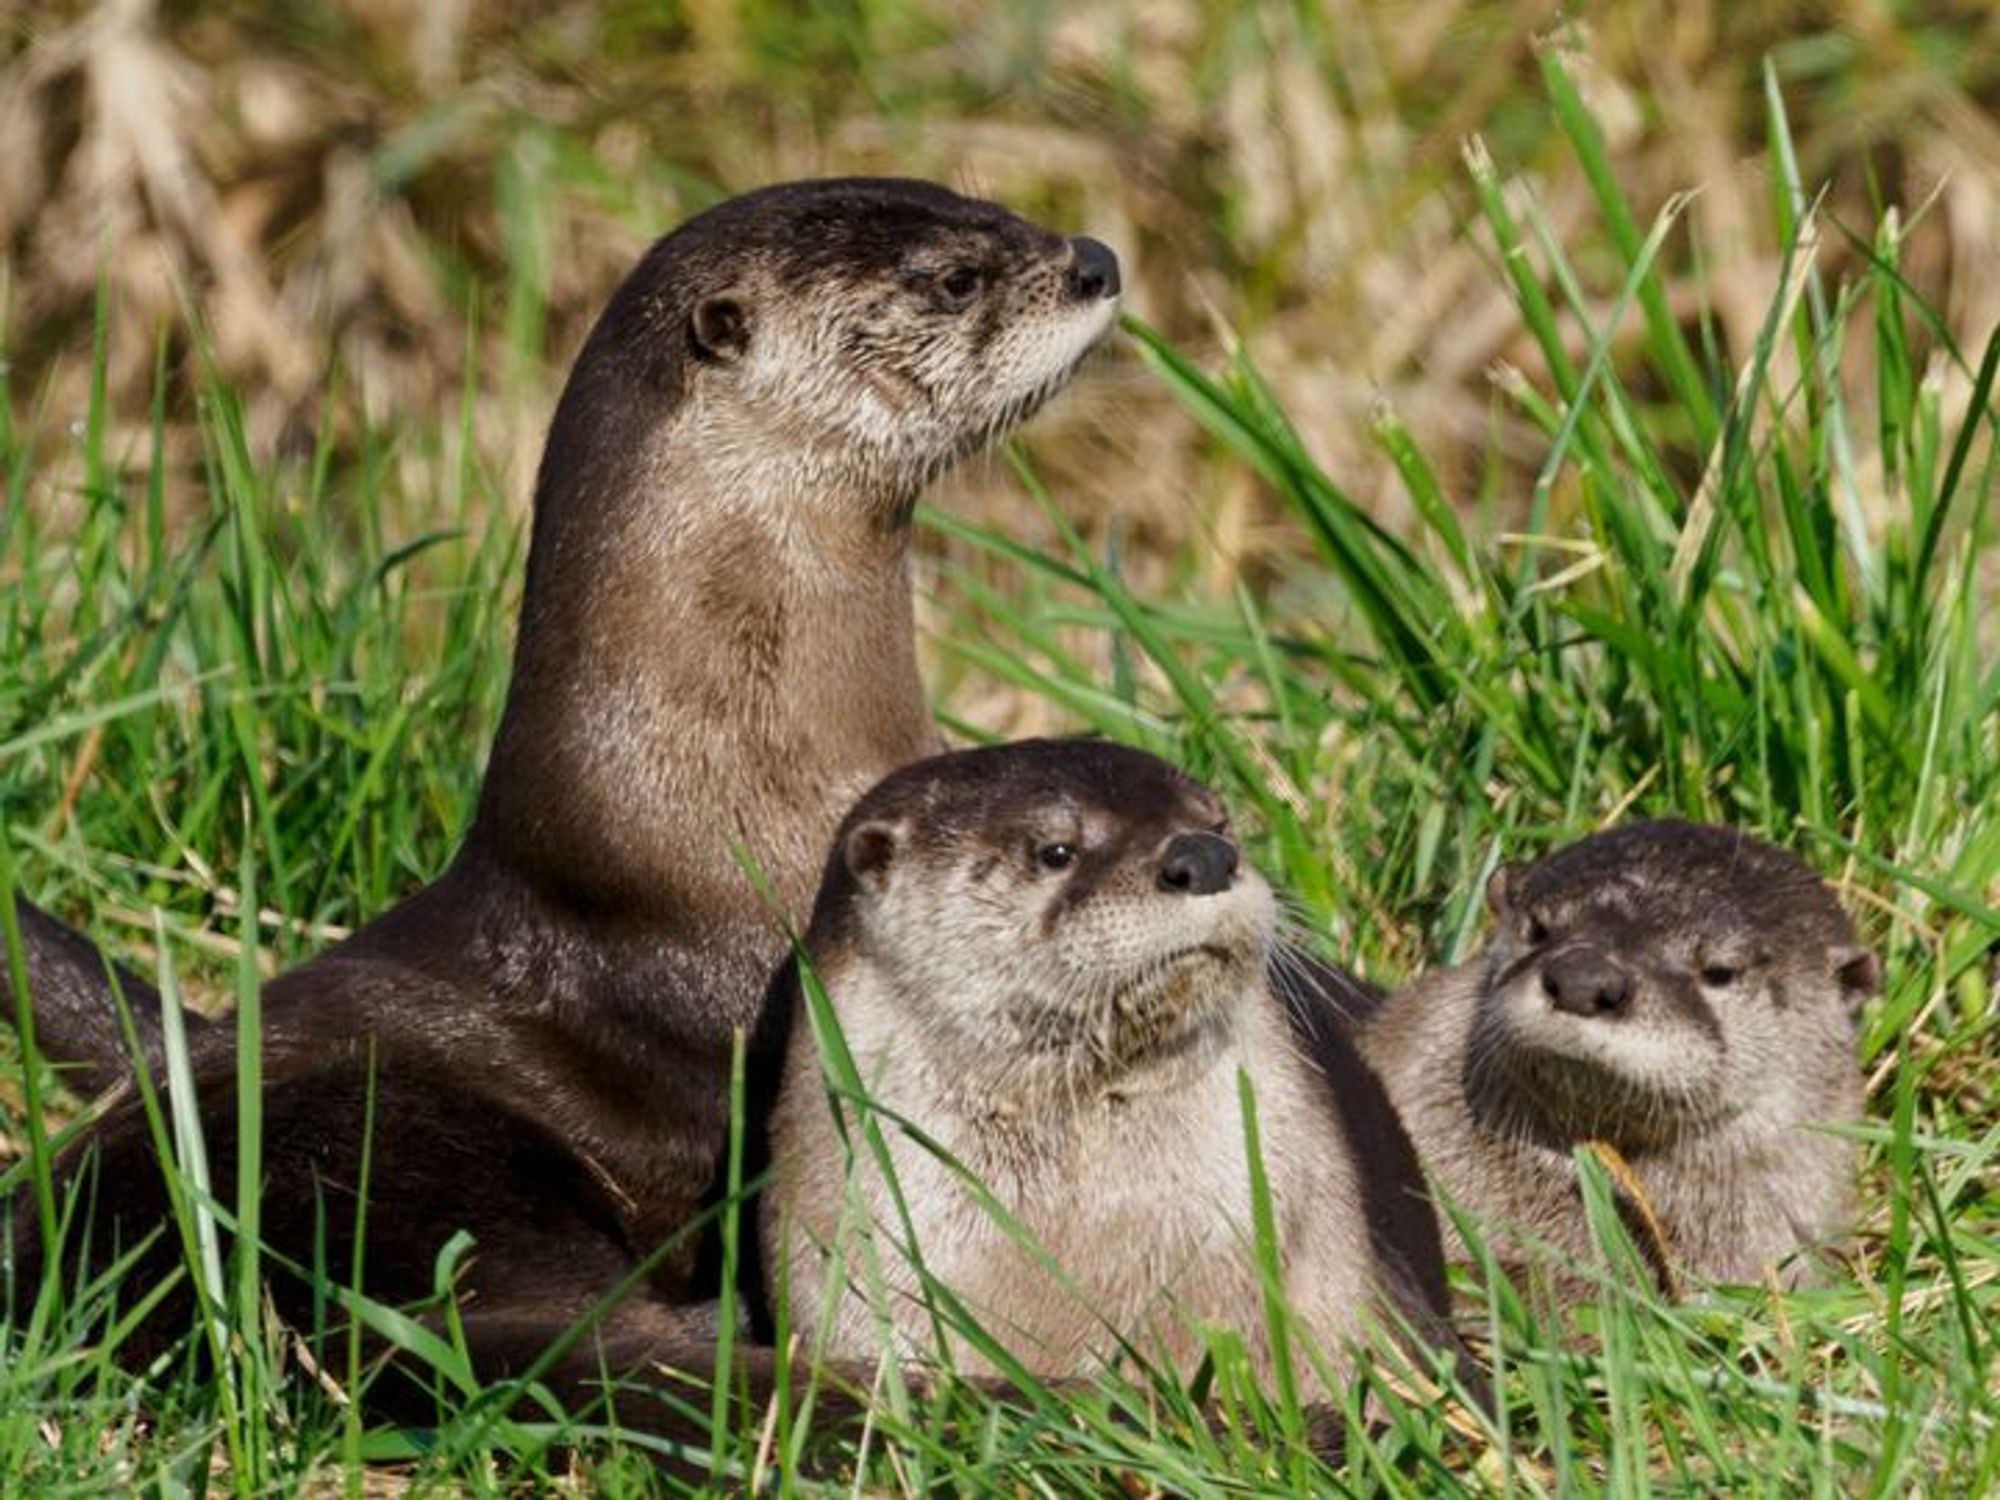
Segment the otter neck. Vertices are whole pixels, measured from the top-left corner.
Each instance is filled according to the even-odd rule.
[[[596,921],[729,941],[729,933],[781,930],[742,865],[751,863],[790,919],[803,919],[827,842],[848,802],[884,773],[937,745],[916,667],[905,497],[816,463],[774,441],[718,440],[711,424],[697,439],[658,444],[626,473],[539,507],[515,669],[468,855],[501,865],[565,907]],[[758,944],[760,963],[775,957],[776,941]]]
[[[1170,1031],[1130,1036],[1113,1010],[1086,1016],[1031,1003],[1020,1007],[1001,1006],[1000,1017],[975,1027],[949,1021],[956,1035],[944,1058],[934,1060],[956,1113],[987,1119],[1014,1118],[1023,1132],[1061,1139],[1080,1121],[1133,1100],[1181,1093],[1241,1048],[1240,1028],[1229,1007],[1218,1007]]]
[[[1462,1079],[1467,1103],[1482,1126],[1498,1134],[1566,1153],[1575,1145],[1591,1140],[1606,1142],[1634,1161],[1680,1150],[1692,1139],[1712,1132],[1722,1120],[1685,1111],[1666,1099],[1649,1108],[1618,1077],[1571,1061],[1511,1054],[1505,1049],[1518,1043],[1484,1044],[1476,1040],[1464,1060]]]

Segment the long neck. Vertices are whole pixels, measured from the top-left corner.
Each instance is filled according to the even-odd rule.
[[[697,441],[662,442],[609,476],[544,474],[514,675],[468,855],[497,862],[570,909],[609,927],[713,936],[737,928],[780,931],[743,866],[752,865],[791,919],[802,920],[831,834],[849,802],[882,774],[933,749],[935,738],[916,668],[905,526],[886,521],[880,496],[843,493],[841,481],[749,434],[719,434],[710,424]]]

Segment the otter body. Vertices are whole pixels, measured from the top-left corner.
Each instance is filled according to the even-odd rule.
[[[1492,881],[1495,936],[1481,957],[1400,991],[1370,1018],[1360,1038],[1445,1196],[1490,1225],[1502,1261],[1520,1260],[1537,1241],[1576,1261],[1594,1254],[1571,1151],[1591,1141],[1610,1145],[1633,1170],[1662,1243],[1640,1224],[1640,1247],[1703,1280],[1753,1280],[1799,1249],[1842,1236],[1851,1220],[1855,1144],[1827,1130],[1859,1120],[1864,1096],[1854,1052],[1856,1007],[1876,987],[1878,967],[1826,886],[1795,856],[1737,830],[1660,821],[1602,833]]]
[[[805,946],[890,1147],[900,1204],[856,1128],[837,1126],[795,970],[788,981],[795,1019],[783,1044],[783,1086],[769,1124],[773,1184],[760,1214],[765,1263],[781,1268],[792,1328],[840,1357],[864,1360],[879,1350],[878,1311],[914,1353],[935,1349],[919,1273],[899,1250],[906,1212],[923,1265],[1031,1370],[1077,1375],[1124,1340],[1186,1374],[1201,1355],[1200,1324],[1234,1326],[1267,1376],[1272,1358],[1252,1217],[1252,1173],[1238,1077],[1249,1079],[1283,1260],[1284,1291],[1300,1327],[1337,1368],[1388,1307],[1428,1324],[1444,1305],[1436,1227],[1425,1215],[1401,1245],[1378,1243],[1370,1208],[1385,1201],[1422,1202],[1414,1155],[1392,1121],[1357,1139],[1335,1093],[1380,1090],[1363,1067],[1320,1051],[1324,1038],[1298,1027],[1270,981],[1275,907],[1269,887],[1240,861],[1220,802],[1207,790],[1142,752],[1101,744],[1031,742],[937,758],[902,770],[862,799],[837,839]],[[945,1160],[901,1131],[890,1115],[908,1121],[984,1185],[1033,1248],[1024,1248]],[[947,1334],[958,1370],[995,1373],[977,1347]],[[872,1232],[887,1296],[872,1308],[866,1239]]]
[[[372,1195],[398,1205],[395,1223],[371,1212],[368,1292],[388,1302],[426,1294],[437,1250],[467,1215],[484,1228],[463,1289],[477,1296],[472,1352],[482,1376],[514,1369],[627,1271],[650,1264],[649,1289],[614,1313],[576,1367],[595,1374],[603,1350],[659,1358],[664,1330],[712,1328],[711,1279],[689,1223],[711,1185],[725,1132],[731,1033],[753,1022],[783,943],[782,911],[803,908],[839,813],[859,790],[936,743],[915,665],[907,550],[911,509],[924,484],[1037,409],[1112,324],[1118,280],[1110,252],[926,183],[839,179],[764,189],[702,214],[656,245],[616,293],[579,356],[556,412],[540,474],[514,676],[472,831],[443,878],[265,991],[265,1225],[280,1252],[311,1265],[312,1239],[282,1239],[325,1213],[334,1279],[345,1274],[370,1074],[379,1085]],[[101,1236],[153,1228],[164,1207],[142,1111],[127,1098],[61,1163],[65,1178],[98,1155]],[[228,1164],[234,1149],[233,1026],[199,1031],[193,1060],[213,1159]],[[307,1305],[292,1282],[276,1286],[282,1308]],[[775,912],[741,866],[752,865],[777,897]]]

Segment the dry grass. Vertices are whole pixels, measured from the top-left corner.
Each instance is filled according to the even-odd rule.
[[[557,7],[351,0],[317,9],[113,0],[17,13],[0,42],[0,275],[14,399],[62,423],[85,409],[92,307],[101,275],[111,296],[110,387],[117,421],[142,427],[162,337],[185,419],[196,372],[183,310],[206,328],[223,376],[248,395],[249,432],[262,453],[342,440],[364,416],[452,416],[470,379],[476,443],[522,497],[561,368],[605,294],[648,238],[712,198],[772,178],[832,171],[904,172],[948,179],[1109,239],[1126,257],[1132,309],[1196,350],[1242,336],[1327,468],[1394,522],[1403,502],[1369,422],[1385,406],[1407,423],[1460,499],[1515,503],[1525,484],[1489,455],[1538,453],[1493,382],[1540,369],[1466,214],[1465,143],[1480,138],[1514,195],[1534,195],[1569,244],[1597,235],[1588,188],[1561,159],[1533,79],[1538,47],[1579,43],[1540,0],[1350,0],[1325,6],[1089,3],[1034,11],[945,0],[851,6],[844,22],[766,4],[691,3],[669,24],[632,2]],[[1669,247],[1688,275],[1675,310],[1712,323],[1732,354],[1748,348],[1778,272],[1759,151],[1759,67],[1769,53],[1789,86],[1806,180],[1831,179],[1830,222],[1869,222],[1868,198],[1920,205],[1904,264],[1951,327],[1976,333],[2000,322],[2000,132],[1987,108],[2000,92],[2000,19],[1980,4],[1916,6],[1899,22],[1871,0],[1805,4],[1638,1],[1600,6],[1579,62],[1621,180],[1641,210],[1692,188],[1688,234]],[[1197,535],[1210,588],[1275,565],[1292,536],[1238,468],[1211,464],[1185,416],[1135,364],[1114,362],[1044,427],[1037,453],[1080,516],[1120,515],[1129,556],[1164,561]],[[1014,493],[989,474],[966,481],[977,506]],[[1825,260],[1835,274],[1859,253],[1834,233]],[[185,425],[175,452],[191,480],[200,450]],[[43,479],[52,503],[77,477],[57,463]],[[456,455],[410,451],[398,461],[442,470]]]

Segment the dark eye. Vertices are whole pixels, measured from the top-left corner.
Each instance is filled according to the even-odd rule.
[[[1537,947],[1547,942],[1550,936],[1549,928],[1541,918],[1531,916],[1526,919],[1523,930],[1524,940],[1531,946]]]
[[[1035,859],[1043,868],[1053,871],[1068,869],[1075,861],[1077,852],[1074,846],[1066,843],[1055,842],[1038,846],[1035,851]]]
[[[963,265],[949,269],[938,277],[937,286],[943,302],[952,310],[959,310],[968,304],[980,289],[983,279],[981,273],[975,266]]]
[[[1700,969],[1700,979],[1703,984],[1710,987],[1725,987],[1734,983],[1739,976],[1740,971],[1735,967],[1718,963],[1707,963]]]

